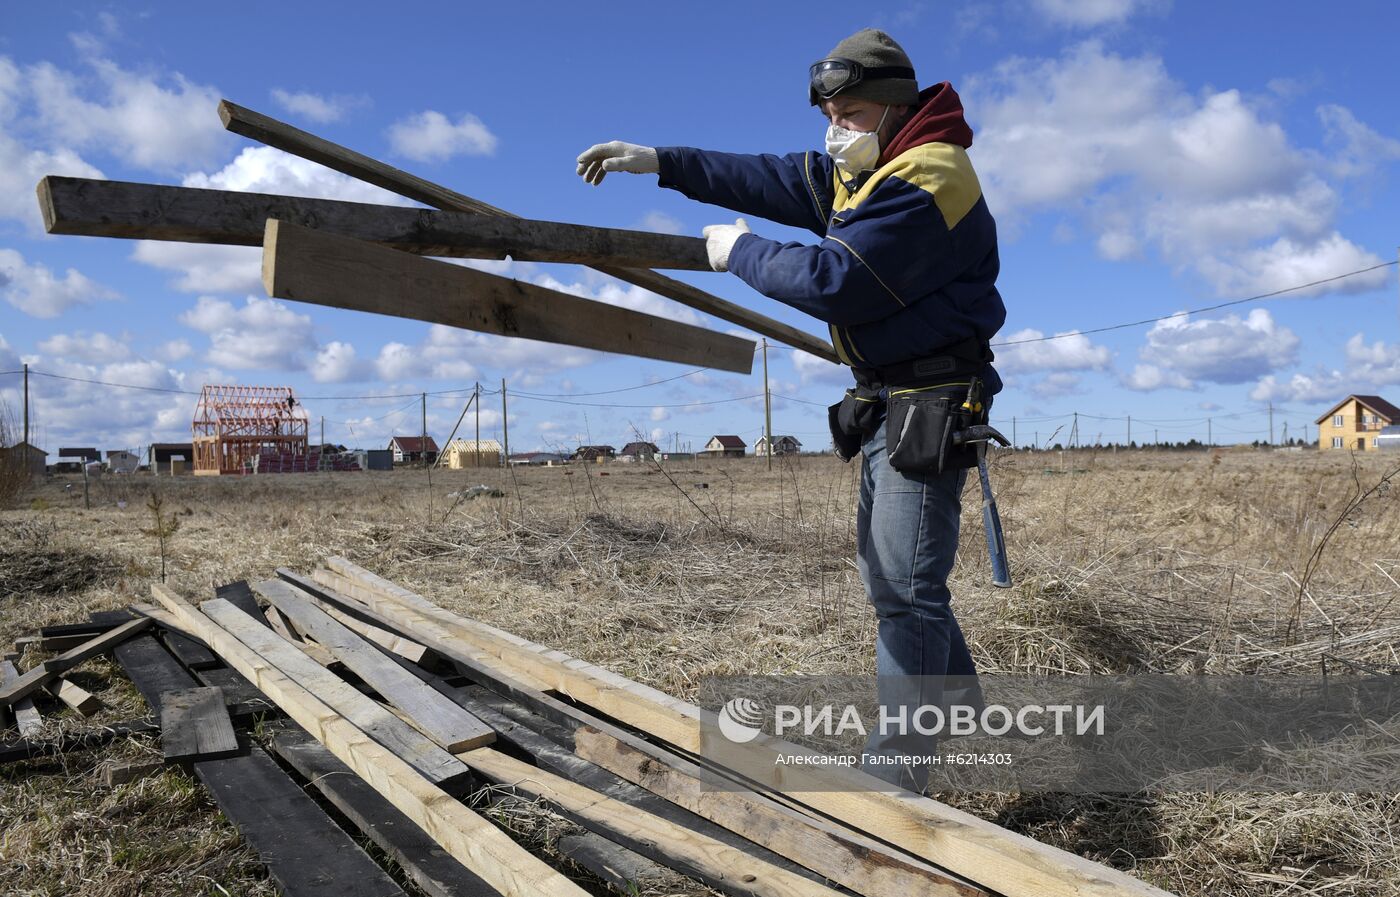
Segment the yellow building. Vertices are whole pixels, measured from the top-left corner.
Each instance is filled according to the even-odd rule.
[[[446,466],[452,469],[458,469],[478,467],[499,467],[501,463],[502,447],[498,441],[493,439],[480,440],[454,439],[448,446],[445,453]]]
[[[1379,446],[1379,434],[1382,429],[1393,424],[1400,424],[1400,408],[1376,395],[1351,395],[1316,420],[1319,431],[1319,450],[1324,451],[1339,449],[1357,451],[1375,451]]]

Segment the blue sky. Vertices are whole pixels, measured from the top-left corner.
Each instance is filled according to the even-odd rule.
[[[950,79],[963,96],[976,137],[970,152],[999,225],[1007,322],[999,342],[1072,335],[998,350],[1007,387],[995,406],[996,422],[1043,443],[1079,411],[1081,441],[1124,439],[1129,414],[1135,440],[1205,438],[1208,417],[1217,443],[1265,437],[1272,401],[1277,438],[1295,435],[1349,392],[1376,392],[1400,402],[1396,268],[1387,267],[1303,293],[1113,332],[1072,334],[1268,292],[1396,260],[1400,111],[1394,100],[1394,4],[1345,2],[1281,13],[1278,4],[1099,0],[1009,0],[987,3],[827,4],[415,4],[391,15],[334,4],[243,4],[212,14],[197,4],[5,4],[0,37],[0,367],[153,388],[145,391],[33,376],[37,444],[130,447],[187,437],[197,390],[206,382],[293,385],[330,440],[370,447],[421,427],[416,394],[428,391],[429,431],[444,439],[473,384],[509,382],[512,450],[626,441],[639,431],[668,446],[734,432],[753,442],[762,425],[762,367],[748,377],[612,356],[266,299],[257,279],[258,250],[43,235],[32,188],[47,173],[392,202],[401,199],[221,131],[214,105],[225,96],[527,217],[692,234],[734,216],[656,187],[654,178],[614,175],[594,189],[575,177],[573,158],[590,144],[613,139],[750,152],[818,149],[826,122],[805,103],[805,67],[851,31],[885,27],[910,51],[923,84]],[[825,412],[849,374],[777,346],[770,353],[775,430],[825,448]],[[731,327],[581,268],[505,262],[487,268],[599,299],[724,329]],[[756,294],[730,274],[680,274],[709,291],[821,335],[823,325]],[[484,399],[483,436],[500,431],[499,396]],[[0,395],[17,415],[19,378],[0,375]],[[756,233],[811,241],[811,236],[752,219]]]

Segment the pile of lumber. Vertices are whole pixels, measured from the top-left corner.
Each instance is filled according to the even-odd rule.
[[[273,580],[224,586],[198,604],[162,586],[152,587],[153,602],[95,619],[105,632],[40,632],[39,639],[84,637],[59,657],[5,682],[0,702],[14,708],[85,658],[110,649],[155,711],[144,731],[160,730],[166,762],[188,765],[257,851],[285,894],[395,894],[403,891],[341,826],[348,824],[376,844],[427,894],[584,894],[580,887],[476,810],[483,802],[522,796],[541,803],[589,833],[560,840],[559,852],[624,894],[679,873],[724,893],[740,895],[956,895],[1165,897],[1166,893],[1118,871],[1031,840],[929,799],[896,791],[856,771],[773,767],[771,756],[804,750],[766,735],[744,746],[743,773],[701,752],[713,714],[591,664],[449,611],[344,559],[332,558],[307,577],[281,568]],[[300,776],[345,817],[334,821],[304,791]],[[245,728],[261,719],[257,740]]]

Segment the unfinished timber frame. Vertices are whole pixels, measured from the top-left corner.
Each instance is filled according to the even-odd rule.
[[[308,416],[290,387],[226,386],[205,385],[202,391],[192,424],[195,474],[208,476],[243,474],[265,451],[280,454],[305,455],[308,450]]]

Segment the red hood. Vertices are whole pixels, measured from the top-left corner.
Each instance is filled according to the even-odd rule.
[[[964,117],[964,110],[958,95],[949,82],[943,82],[922,91],[919,96],[920,106],[882,152],[880,165],[917,146],[934,142],[950,143],[966,148],[972,146],[973,134]]]

